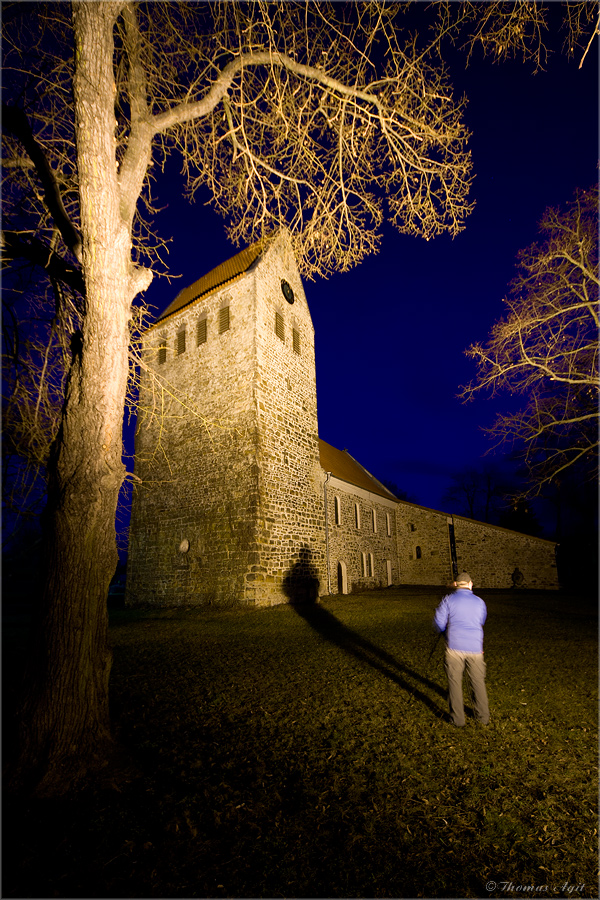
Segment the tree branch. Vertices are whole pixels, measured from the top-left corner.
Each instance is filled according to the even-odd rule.
[[[27,117],[23,110],[3,102],[2,106],[3,122],[4,129],[14,135],[22,144],[34,165],[43,186],[45,203],[66,245],[80,262],[81,260],[81,237],[69,218],[64,207],[58,181],[47,160],[44,151],[34,136]]]
[[[5,231],[2,234],[4,260],[22,258],[39,266],[45,270],[49,276],[68,285],[83,296],[85,296],[85,284],[81,271],[68,263],[57,253],[39,239],[33,236],[26,238],[17,232]]]

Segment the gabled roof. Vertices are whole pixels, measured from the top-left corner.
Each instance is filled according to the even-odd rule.
[[[191,285],[183,289],[159,317],[156,322],[162,321],[193,302],[209,294],[228,283],[232,282],[246,273],[261,255],[267,244],[266,239],[261,239],[218,266]]]
[[[393,493],[386,488],[346,451],[340,451],[319,438],[320,458],[321,467],[327,472],[342,480],[388,499],[397,500]]]

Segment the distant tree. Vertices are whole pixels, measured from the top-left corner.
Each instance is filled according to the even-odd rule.
[[[524,497],[514,497],[507,508],[499,514],[498,524],[503,527],[526,534],[537,536],[542,535],[543,529],[537,518],[537,516],[530,503]]]
[[[519,253],[519,270],[506,300],[507,316],[494,325],[488,343],[471,345],[466,354],[477,362],[477,378],[463,389],[461,396],[467,400],[482,392],[498,393],[503,390],[523,396],[526,402],[518,412],[499,416],[489,432],[497,443],[517,444],[527,465],[532,493],[539,493],[543,486],[557,479],[568,469],[576,467],[584,478],[594,479],[597,473],[599,380],[598,372],[598,190],[579,191],[565,209],[547,209],[540,226],[543,241]]]
[[[453,512],[486,522],[497,522],[499,511],[505,503],[509,489],[506,478],[502,475],[492,463],[483,463],[479,465],[467,466],[454,474],[450,486],[443,496],[442,501],[448,508],[452,507]]]

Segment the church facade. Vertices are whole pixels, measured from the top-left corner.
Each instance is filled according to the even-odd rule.
[[[511,574],[518,567],[528,588],[558,588],[554,543],[400,501],[345,451],[335,449],[318,438],[314,328],[288,236],[283,232],[272,240],[249,247],[181,292],[144,336],[126,600],[129,605],[274,604],[294,599],[289,586],[304,577],[322,596],[401,584],[446,585],[457,568],[470,570],[479,587],[511,587]]]

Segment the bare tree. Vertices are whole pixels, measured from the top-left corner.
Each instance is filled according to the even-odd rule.
[[[34,773],[39,793],[63,789],[104,757],[109,740],[108,689],[111,656],[107,641],[106,592],[117,561],[114,527],[116,504],[124,473],[121,433],[126,390],[132,303],[152,280],[136,212],[155,154],[173,147],[182,150],[193,190],[200,182],[211,188],[217,208],[233,217],[230,232],[238,241],[289,226],[303,272],[316,274],[349,267],[377,248],[386,186],[388,216],[401,230],[430,237],[443,231],[458,232],[469,209],[470,160],[465,145],[467,135],[443,75],[418,57],[414,44],[399,48],[391,9],[377,3],[343,8],[289,4],[150,4],[146,7],[111,0],[72,3],[72,23],[58,22],[73,38],[74,54],[56,58],[50,72],[43,29],[37,45],[47,70],[37,72],[46,89],[32,113],[31,138],[18,120],[12,132],[34,165],[12,169],[31,184],[27,212],[44,205],[35,233],[59,244],[51,259],[80,262],[85,284],[85,310],[74,334],[59,427],[48,459],[47,572],[42,615],[21,718],[20,772]],[[62,19],[63,7],[49,6],[45,26]],[[21,67],[21,84],[31,87],[31,65]],[[12,50],[22,50],[22,35],[16,35]],[[72,86],[74,105],[64,103]]]
[[[439,34],[456,35],[455,40],[460,40],[469,57],[479,49],[486,55],[492,56],[497,62],[516,57],[533,64],[536,69],[544,69],[550,55],[547,36],[548,32],[549,5],[539,2],[495,0],[483,3],[469,1],[461,3],[440,3],[438,13],[441,25]],[[563,50],[571,57],[579,57],[579,68],[581,68],[593,41],[599,33],[600,23],[600,10],[596,0],[581,0],[561,4],[563,39]]]
[[[495,464],[482,462],[477,464],[468,466],[458,471],[453,475],[452,480],[442,499],[450,511],[486,522],[497,523],[499,512],[504,506],[508,505],[511,489],[506,478]]]
[[[494,325],[488,343],[471,345],[466,354],[477,362],[477,378],[463,389],[461,396],[467,400],[481,392],[499,393],[502,389],[526,397],[524,406],[517,412],[499,416],[489,432],[497,442],[516,443],[522,447],[534,493],[539,493],[542,486],[561,477],[565,470],[578,465],[590,478],[595,474],[598,443],[598,190],[577,191],[574,200],[563,209],[547,209],[540,226],[542,241],[520,252],[517,276],[511,284],[510,295],[505,301],[507,315]]]
[[[5,168],[15,187],[7,192],[18,208],[16,223],[4,240],[11,255],[31,258],[59,282],[79,273],[83,284],[81,317],[70,333],[63,404],[48,458],[48,499],[46,511],[46,577],[42,612],[21,716],[19,777],[31,776],[40,794],[64,790],[104,758],[109,744],[108,687],[111,659],[107,638],[106,593],[117,560],[114,525],[117,500],[124,475],[121,433],[127,386],[131,321],[137,298],[150,285],[162,246],[151,240],[141,212],[152,211],[151,183],[170,150],[180,151],[191,191],[207,186],[234,242],[253,240],[285,226],[291,231],[299,267],[309,277],[347,269],[378,248],[384,216],[404,233],[430,237],[460,231],[471,208],[468,194],[472,172],[460,102],[454,100],[442,65],[418,48],[415,38],[400,43],[402,3],[310,4],[288,2],[136,4],[125,0],[75,1],[70,6],[17,4],[4,10],[5,84],[10,128],[3,138]],[[442,33],[436,33],[428,50],[437,52]]]

